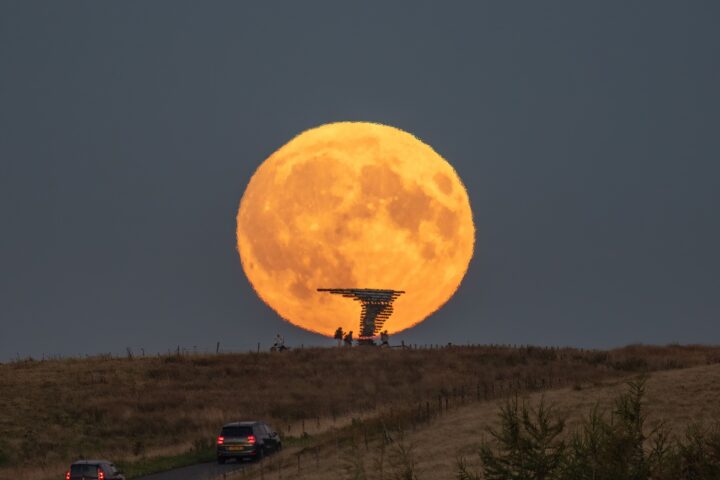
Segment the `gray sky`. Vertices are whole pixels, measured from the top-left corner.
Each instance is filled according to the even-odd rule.
[[[235,247],[235,213],[251,173],[269,154],[304,129],[334,120],[366,120],[393,125],[416,134],[453,164],[468,188],[477,228],[476,254],[457,296],[423,324],[395,338],[415,343],[525,343],[603,347],[631,343],[720,342],[720,162],[720,4],[711,1],[495,2],[161,2],[3,1],[0,9],[0,360],[25,355],[121,352],[128,346],[157,352],[181,346],[248,348],[260,340],[266,347],[279,330],[290,344],[331,344],[282,321],[256,297],[244,276]]]

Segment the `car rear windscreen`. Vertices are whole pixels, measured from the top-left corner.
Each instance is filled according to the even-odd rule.
[[[74,477],[84,476],[86,478],[98,478],[98,465],[81,464],[79,465],[71,465],[71,476]]]
[[[221,435],[225,437],[247,437],[254,434],[253,433],[252,427],[248,426],[229,426],[222,429]]]

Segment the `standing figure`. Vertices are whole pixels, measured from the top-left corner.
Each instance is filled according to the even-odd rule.
[[[271,351],[282,351],[286,349],[284,345],[284,338],[278,333],[275,338],[274,344],[273,345],[271,349]]]
[[[389,335],[386,329],[380,333],[380,341],[381,339],[380,347],[389,347]]]
[[[338,343],[338,347],[341,347],[342,345],[343,338],[344,334],[342,327],[338,327],[336,331],[335,332],[334,337],[337,341]]]
[[[350,331],[344,336],[344,342],[346,347],[350,347],[352,346],[353,338],[353,333],[354,332]]]

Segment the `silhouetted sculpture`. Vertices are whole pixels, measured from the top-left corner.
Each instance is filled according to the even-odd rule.
[[[361,308],[360,331],[358,342],[364,344],[373,344],[372,337],[378,333],[386,320],[390,317],[393,311],[392,303],[405,291],[370,289],[335,289],[319,288],[318,292],[328,292],[332,294],[337,294],[361,302]]]

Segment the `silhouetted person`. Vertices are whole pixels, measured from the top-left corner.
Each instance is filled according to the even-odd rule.
[[[341,347],[342,345],[343,338],[344,334],[342,327],[338,327],[336,331],[335,332],[334,337],[338,342],[338,347]]]
[[[386,329],[380,333],[380,339],[381,341],[380,346],[383,347],[389,347],[389,335]]]
[[[350,331],[344,336],[344,340],[345,346],[351,347],[352,346],[353,338],[353,333],[354,332]]]
[[[285,345],[284,344],[284,339],[280,334],[276,334],[275,341],[272,348],[270,349],[273,351],[282,351],[286,349]]]

